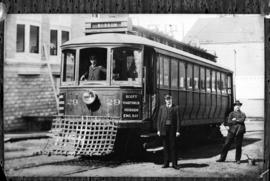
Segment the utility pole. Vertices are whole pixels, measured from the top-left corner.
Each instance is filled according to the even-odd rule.
[[[237,57],[237,52],[234,48],[233,52],[234,50],[234,82],[233,87],[234,93],[233,91],[234,97],[234,102],[236,99],[236,77],[237,73],[236,75],[237,71],[237,65],[236,67],[237,63],[236,61]]]

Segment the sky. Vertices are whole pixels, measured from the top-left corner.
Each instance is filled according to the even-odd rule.
[[[195,15],[169,14],[146,14],[148,15],[142,14],[130,14],[129,16],[132,20],[133,25],[138,25],[151,30],[157,30],[162,32],[180,41],[182,40],[184,36],[192,27],[195,22],[200,18],[215,18],[219,16],[220,15]]]

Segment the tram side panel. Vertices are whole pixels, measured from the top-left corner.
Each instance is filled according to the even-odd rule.
[[[216,109],[214,118],[217,119],[223,118],[222,117],[222,115],[221,117],[220,112],[222,108],[222,98],[220,93],[218,94],[217,95],[217,108]]]
[[[205,92],[201,92],[200,95],[200,106],[197,117],[199,119],[203,119],[204,118],[204,114],[206,109],[206,93]]]
[[[192,110],[190,118],[193,120],[196,119],[198,119],[197,113],[198,113],[200,106],[200,93],[196,91],[196,93],[194,90],[193,95],[193,99]]]
[[[184,118],[184,114],[187,102],[186,95],[186,91],[180,90],[179,93],[179,104],[178,102],[180,114],[182,120]]]

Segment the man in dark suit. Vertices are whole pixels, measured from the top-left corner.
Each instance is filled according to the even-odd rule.
[[[179,114],[178,107],[172,104],[172,96],[168,94],[163,98],[165,98],[165,102],[166,104],[161,106],[159,112],[157,120],[157,133],[162,139],[164,150],[164,163],[163,168],[165,168],[169,167],[169,156],[171,156],[172,166],[173,168],[178,169],[177,163],[176,144],[176,137],[180,136],[180,131],[179,133],[180,125],[180,118]]]
[[[89,67],[89,71],[84,73],[81,77],[80,79],[81,81],[84,80],[89,80],[87,81],[96,80],[105,80],[106,74],[106,70],[105,68],[101,66],[97,66],[96,64],[97,60],[96,62],[96,57],[94,56],[90,56],[90,61],[91,65]],[[103,76],[102,77],[102,72],[105,75]]]
[[[228,134],[224,145],[221,152],[220,159],[217,160],[217,162],[224,162],[226,159],[227,154],[230,147],[234,140],[235,138],[236,150],[235,160],[237,164],[240,164],[242,150],[242,146],[243,136],[245,132],[246,131],[244,122],[246,118],[246,115],[240,109],[240,108],[242,105],[242,103],[241,102],[237,100],[234,104],[234,111],[230,113],[227,122],[226,121],[224,125],[227,126],[229,126]]]

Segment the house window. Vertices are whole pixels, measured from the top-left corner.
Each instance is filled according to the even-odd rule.
[[[62,33],[61,37],[62,35],[62,43],[61,41],[62,44],[69,40],[69,32],[67,31],[63,31],[60,33]]]
[[[31,24],[30,29],[30,45],[29,47],[30,53],[39,53],[39,27],[37,26],[32,26]]]
[[[19,24],[18,23],[17,27],[16,48],[16,52],[24,52],[25,50],[25,25]]]
[[[50,55],[57,55],[57,46],[58,48],[57,43],[57,30],[51,30],[50,33]]]

